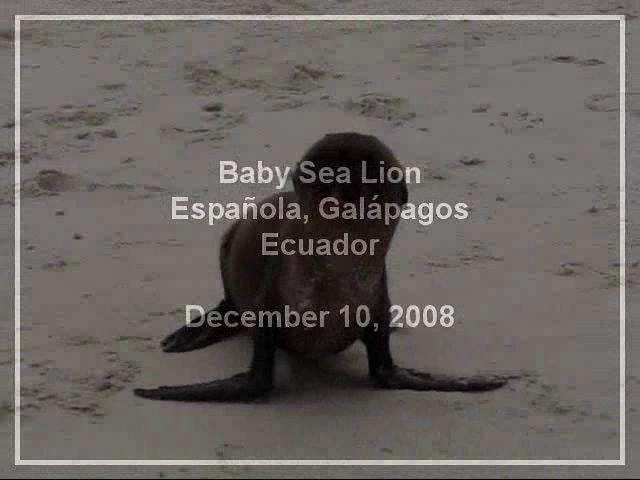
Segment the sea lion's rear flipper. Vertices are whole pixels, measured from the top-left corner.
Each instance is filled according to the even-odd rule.
[[[190,351],[200,349],[231,337],[240,332],[241,327],[231,327],[223,323],[215,327],[208,324],[206,320],[202,321],[200,317],[195,317],[191,323],[202,323],[198,326],[188,325],[183,326],[165,338],[161,343],[163,351],[173,353]],[[215,308],[204,314],[205,320],[211,311],[216,311],[222,315],[229,311],[233,310],[233,306],[228,300],[222,300]]]
[[[486,376],[456,377],[451,376],[430,374],[421,372],[411,369],[395,367],[389,373],[375,377],[376,385],[382,388],[393,389],[404,389],[420,391],[441,391],[450,392],[454,391],[467,392],[481,392],[493,390],[500,388],[506,384],[508,380],[515,377],[499,376],[492,375]]]
[[[367,349],[369,368],[369,374],[377,387],[388,389],[403,389],[421,391],[441,391],[480,392],[494,390],[500,388],[506,384],[508,380],[521,377],[515,376],[486,376],[458,377],[429,374],[406,368],[401,368],[395,365],[390,350],[390,306],[385,272],[380,288],[380,303],[374,311],[375,321],[371,323],[366,330],[363,339]]]
[[[364,341],[367,348],[369,364],[369,373],[376,386],[387,389],[403,389],[419,391],[441,391],[480,392],[493,390],[503,387],[509,379],[520,378],[516,376],[502,376],[492,375],[484,376],[458,377],[425,373],[407,368],[401,368],[395,365],[392,359],[389,347],[389,338],[390,332],[388,325],[383,323],[377,330],[371,329],[365,334]]]

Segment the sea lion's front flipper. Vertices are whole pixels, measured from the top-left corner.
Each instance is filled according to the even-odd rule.
[[[270,391],[270,387],[264,385],[250,372],[245,372],[226,379],[203,383],[178,386],[163,386],[151,389],[135,389],[134,392],[138,397],[160,400],[189,401],[247,402],[262,398]]]
[[[177,386],[165,386],[149,389],[135,389],[134,394],[143,398],[162,400],[187,401],[247,402],[254,401],[265,397],[273,390],[273,377],[277,336],[277,329],[273,326],[261,326],[256,328],[253,345],[253,356],[250,371],[225,379],[202,383]]]
[[[195,317],[191,323],[201,323],[197,326],[191,325],[186,325],[180,328],[165,338],[161,343],[163,351],[172,353],[193,351],[213,344],[231,337],[240,332],[241,327],[231,327],[223,323],[215,327],[210,325],[200,317]],[[204,317],[207,318],[210,313],[215,311],[222,315],[234,308],[228,300],[222,300],[215,308],[205,313]]]

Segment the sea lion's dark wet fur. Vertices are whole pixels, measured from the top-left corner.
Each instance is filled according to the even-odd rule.
[[[301,182],[299,165],[293,176],[295,192],[279,193],[265,200],[276,203],[279,195],[287,202],[298,202],[311,217],[308,223],[278,219],[242,220],[234,224],[224,236],[220,254],[220,260],[225,297],[215,309],[222,314],[228,311],[282,311],[285,305],[298,312],[329,310],[331,314],[322,328],[279,328],[265,326],[252,328],[253,340],[253,357],[249,371],[226,379],[199,384],[134,390],[138,396],[154,399],[189,401],[249,401],[266,396],[272,389],[276,346],[299,352],[336,352],[344,349],[360,338],[365,343],[368,357],[369,374],[375,385],[381,388],[450,391],[483,391],[495,389],[505,384],[506,378],[482,377],[458,378],[428,374],[398,367],[393,362],[389,348],[390,318],[385,259],[398,221],[386,226],[383,221],[324,219],[317,212],[317,204],[324,197],[332,196],[343,202],[357,202],[361,196],[369,200],[378,194],[377,202],[403,204],[408,201],[406,183],[363,184],[360,165],[363,160],[375,168],[383,161],[386,169],[400,165],[390,150],[375,137],[353,133],[328,134],[313,146],[302,159],[313,162],[316,168],[328,165],[334,169],[345,166],[351,170],[351,182],[347,184],[317,182],[310,184]],[[358,238],[380,240],[376,255],[318,256],[286,255],[262,256],[262,232],[278,232],[281,238],[338,238],[346,231]],[[163,341],[163,349],[168,352],[184,352],[204,347],[230,337],[240,330],[222,326],[213,328],[205,322],[199,327],[182,327]],[[338,310],[349,304],[352,312],[360,305],[369,306],[372,322],[365,328],[357,326],[354,320],[348,328]]]

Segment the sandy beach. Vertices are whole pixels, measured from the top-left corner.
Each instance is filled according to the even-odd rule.
[[[33,1],[0,9],[0,78],[5,86],[0,93],[0,262],[7,277],[0,288],[0,304],[8,321],[1,323],[0,366],[0,476],[174,477],[283,476],[538,476],[633,475],[640,467],[633,454],[640,380],[633,368],[640,261],[636,243],[640,101],[637,85],[640,2],[611,1],[594,6],[530,2],[459,2],[448,11],[444,2],[407,3],[401,11],[361,2],[337,1],[321,6],[305,1],[249,3],[244,7],[196,0],[177,9],[167,2],[134,7],[126,2],[60,2],[60,9]],[[627,467],[585,467],[342,467],[231,466],[13,467],[14,194],[13,13],[250,13],[254,14],[379,13],[583,13],[627,15],[627,348]],[[617,21],[234,22],[230,21],[48,22],[24,21],[21,34],[21,459],[135,460],[614,460],[620,455],[620,274],[619,25]],[[244,371],[251,357],[251,339],[241,336],[190,354],[166,354],[158,346],[163,337],[184,323],[185,304],[215,305],[223,296],[217,252],[228,221],[171,220],[171,197],[182,196],[201,202],[236,202],[273,193],[274,185],[220,185],[218,163],[230,159],[242,166],[293,166],[311,144],[327,132],[355,131],[377,135],[406,166],[419,167],[423,182],[408,186],[411,202],[468,203],[471,214],[465,221],[437,220],[427,227],[409,219],[401,222],[387,260],[391,298],[396,305],[455,305],[457,323],[451,328],[403,328],[391,337],[397,363],[431,372],[469,375],[486,372],[520,377],[498,391],[476,394],[373,390],[368,382],[365,346],[358,344],[333,358],[311,359],[278,352],[275,394],[264,404],[188,404],[146,401],[131,394],[134,387],[202,382]]]

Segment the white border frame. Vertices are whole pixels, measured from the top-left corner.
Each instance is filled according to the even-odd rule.
[[[15,82],[14,86],[15,104],[15,241],[14,245],[15,263],[15,292],[14,315],[15,367],[14,460],[16,466],[29,465],[51,466],[56,465],[103,465],[122,466],[126,465],[145,466],[176,465],[241,465],[264,466],[282,465],[295,466],[362,466],[495,465],[568,466],[625,465],[625,413],[625,383],[626,349],[625,345],[626,237],[625,153],[626,103],[626,40],[625,15],[15,15]],[[425,21],[442,20],[451,21],[472,20],[495,21],[619,21],[620,68],[619,101],[620,129],[620,222],[619,226],[620,244],[620,380],[620,458],[612,460],[23,460],[20,456],[20,277],[21,212],[20,193],[20,141],[21,125],[20,82],[21,52],[20,21],[61,21],[65,20],[112,21],[180,20],[273,21],[342,21],[346,20]]]

